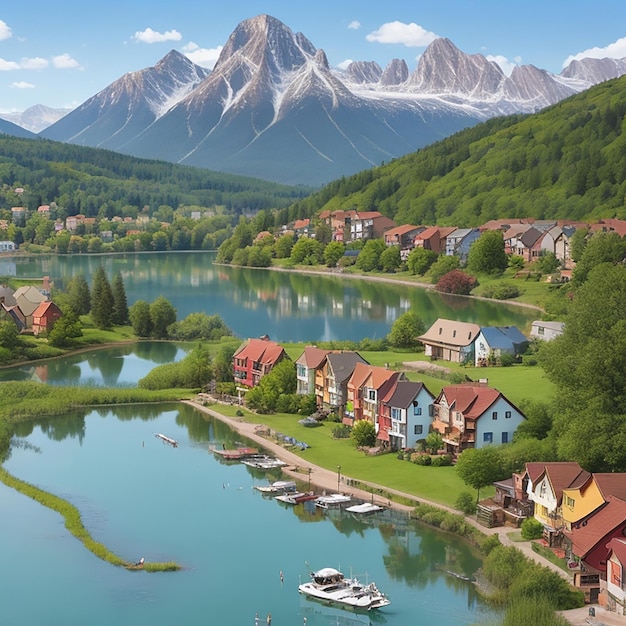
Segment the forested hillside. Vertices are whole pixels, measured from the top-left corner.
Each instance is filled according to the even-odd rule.
[[[463,227],[477,226],[491,219],[505,217],[533,217],[539,219],[564,219],[587,220],[603,217],[626,218],[626,138],[624,131],[626,108],[626,76],[602,84],[533,115],[493,119],[388,164],[335,181],[317,193],[292,205],[288,216],[312,215],[323,209],[340,209],[377,210],[392,218],[398,223],[452,225]]]
[[[153,210],[163,204],[176,209],[181,205],[206,207],[221,206],[235,212],[254,211],[288,206],[297,198],[305,196],[311,190],[285,186],[257,179],[212,172],[207,170],[158,161],[139,159],[109,151],[38,139],[23,139],[0,134],[0,209],[9,209],[13,206],[22,206],[35,211],[39,205],[55,202],[70,215],[82,214],[89,217],[121,215],[125,206],[137,207],[141,211],[146,205]],[[13,192],[17,186],[25,191],[19,197]]]

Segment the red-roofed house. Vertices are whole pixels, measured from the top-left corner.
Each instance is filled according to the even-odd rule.
[[[571,531],[564,531],[564,543],[567,557],[578,559],[583,562],[584,568],[575,572],[574,584],[584,591],[586,601],[590,603],[597,603],[600,589],[600,577],[606,577],[607,571],[608,543],[615,538],[623,538],[626,531],[626,502],[614,496],[608,496],[607,503],[591,515],[583,520]]]
[[[626,538],[615,537],[608,542],[607,547],[609,552],[607,562],[607,567],[606,578],[605,585],[601,584],[601,596],[599,599],[599,603],[620,615],[626,615]]]
[[[514,433],[525,418],[524,414],[516,407],[498,390],[482,385],[461,384],[444,387],[433,403],[433,429],[441,433],[448,452],[459,453],[468,448],[481,448],[487,445],[511,442]]]
[[[399,246],[402,260],[406,260],[409,253],[414,247],[414,242],[416,235],[426,229],[422,226],[415,226],[407,224],[391,228],[384,233],[384,239],[386,247],[395,246],[393,245]]]
[[[260,338],[255,338],[249,339],[237,349],[233,357],[234,378],[236,383],[252,387],[256,386],[262,377],[269,373],[276,364],[286,357],[286,353],[283,347],[264,336]]]
[[[296,361],[296,366],[297,388],[296,393],[304,395],[315,393],[315,381],[317,369],[321,367],[330,351],[321,349],[314,346],[306,346],[303,352]]]
[[[456,227],[441,227],[433,226],[426,229],[416,235],[414,239],[414,247],[419,247],[441,254],[446,248],[446,244],[447,236],[456,230]]]
[[[53,301],[43,301],[33,313],[32,329],[35,336],[41,333],[50,331],[53,325],[62,315],[62,313],[58,306]]]
[[[357,212],[349,219],[349,227],[344,229],[344,241],[351,240],[351,241],[360,240],[365,240],[381,238],[387,230],[395,226],[395,222],[389,218],[376,211],[369,212]]]
[[[354,421],[366,418],[375,425],[378,431],[378,416],[380,412],[380,404],[386,394],[396,381],[406,379],[403,372],[393,371],[383,367],[373,366],[357,362],[353,372],[347,384],[347,390],[348,400],[346,408],[346,419]]]

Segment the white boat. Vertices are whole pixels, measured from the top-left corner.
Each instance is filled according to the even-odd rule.
[[[286,462],[270,456],[257,454],[249,456],[242,460],[242,463],[248,466],[259,469],[272,469],[286,465]]]
[[[389,605],[390,601],[386,595],[378,590],[374,582],[363,585],[357,578],[345,578],[343,573],[333,568],[324,568],[311,573],[311,581],[298,586],[299,593],[331,605],[339,606],[357,611],[368,611],[381,608]]]
[[[384,510],[382,506],[376,505],[372,503],[363,503],[347,507],[345,510],[358,516],[369,516],[381,511]]]
[[[312,492],[290,492],[280,495],[276,496],[275,500],[281,501],[287,504],[295,505],[307,501],[312,500],[318,497]]]
[[[335,494],[323,495],[318,497],[315,502],[316,506],[326,509],[337,508],[348,505],[352,502],[352,497],[349,495],[337,493],[333,493]]]
[[[276,481],[268,485],[255,486],[255,488],[262,493],[267,494],[283,494],[289,492],[296,491],[297,487],[296,483],[293,481],[289,481],[279,480],[281,481]]]
[[[169,437],[161,433],[155,433],[155,437],[159,438],[160,439],[165,443],[169,444],[174,448],[178,447],[178,442],[172,438]]]

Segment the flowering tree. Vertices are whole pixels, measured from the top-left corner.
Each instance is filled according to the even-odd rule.
[[[469,295],[472,290],[478,285],[477,279],[461,270],[457,269],[449,272],[440,278],[435,287],[436,290],[443,293],[447,293],[459,295]]]

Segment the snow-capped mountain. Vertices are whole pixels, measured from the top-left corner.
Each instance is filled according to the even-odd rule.
[[[118,150],[125,142],[132,139],[167,111],[177,102],[189,93],[209,75],[209,71],[193,63],[184,55],[176,51],[171,51],[153,67],[126,74],[41,133],[46,138],[96,147]]]
[[[412,73],[404,60],[394,59],[384,70],[375,62],[354,61],[344,71],[330,68],[324,50],[319,50],[302,34],[292,32],[285,24],[266,14],[240,22],[227,41],[213,70],[210,74],[173,50],[153,68],[127,74],[40,134],[48,138],[108,148],[142,157],[154,158],[288,183],[316,185],[381,163],[415,150],[489,117],[516,112],[533,112],[606,79],[626,72],[626,59],[621,62],[575,62],[559,76],[531,66],[518,67],[507,77],[498,65],[479,54],[466,55],[446,39],[437,39],[427,48]]]
[[[23,112],[9,113],[0,113],[0,117],[34,133],[38,133],[54,123],[71,111],[71,109],[54,109],[41,104],[30,107]]]

